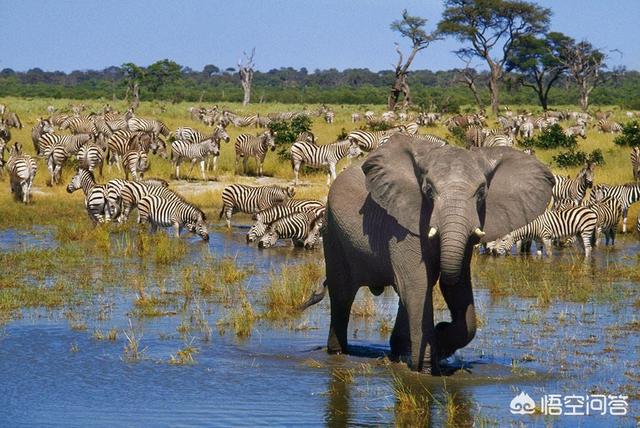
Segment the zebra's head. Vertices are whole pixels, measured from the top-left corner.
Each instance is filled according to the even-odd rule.
[[[41,130],[42,133],[45,134],[50,133],[54,131],[53,125],[51,123],[48,119],[40,119],[39,125],[38,125]]]
[[[587,162],[581,171],[580,170],[579,176],[582,180],[586,187],[590,188],[593,186],[593,182],[595,171],[595,164],[591,162]]]
[[[206,218],[202,214],[196,221],[195,223],[187,223],[186,226],[187,230],[202,238],[205,241],[209,241],[209,237],[208,230],[206,222]]]
[[[80,168],[72,178],[66,189],[67,193],[72,193],[79,189],[83,188],[82,187],[83,176],[85,172],[89,173],[88,172],[87,170]]]
[[[498,255],[502,256],[510,254],[511,250],[513,246],[514,242],[513,238],[511,234],[507,234],[507,235],[495,241],[487,243],[487,249],[494,255]]]
[[[228,143],[230,141],[230,137],[225,128],[225,127],[219,124],[220,125],[217,125],[216,129],[213,135],[214,139],[219,140],[217,141],[223,140]]]
[[[349,149],[347,155],[348,158],[356,158],[362,155],[363,151],[362,150],[358,144],[350,143]]]
[[[259,218],[251,227],[248,232],[246,237],[247,243],[252,243],[263,236],[266,233],[267,225],[263,223]]]
[[[275,151],[276,146],[275,145],[275,134],[272,134],[271,131],[267,131],[262,134],[261,138],[262,140],[262,144],[265,150],[266,150],[270,149],[271,151]]]
[[[269,248],[275,245],[279,237],[279,236],[273,225],[269,225],[266,230],[258,242],[258,248]]]
[[[312,223],[310,231],[303,244],[305,249],[311,249],[315,247],[320,238],[324,223],[322,218],[318,218],[317,220]]]

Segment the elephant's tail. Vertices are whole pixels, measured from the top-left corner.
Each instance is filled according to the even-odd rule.
[[[327,288],[327,283],[325,280],[321,288],[322,289],[316,289],[313,293],[307,300],[307,301],[298,307],[299,310],[302,311],[322,301],[325,296]]]

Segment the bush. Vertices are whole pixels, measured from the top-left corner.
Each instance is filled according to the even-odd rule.
[[[535,137],[525,140],[524,145],[527,147],[535,147],[545,149],[551,149],[560,147],[572,149],[576,147],[577,143],[577,138],[575,135],[571,136],[566,136],[561,126],[557,124],[555,124],[548,127]]]
[[[640,146],[640,125],[637,121],[633,121],[623,125],[622,133],[615,138],[614,141],[615,144],[621,146],[627,146],[631,147],[636,146]]]
[[[576,152],[575,148],[571,148],[565,152],[561,152],[557,155],[553,156],[553,160],[559,167],[564,168],[583,165],[588,161],[597,165],[604,165],[605,163],[603,154],[601,150],[597,149],[593,151],[588,155],[583,151],[577,150]]]
[[[387,122],[379,120],[380,121],[372,120],[367,123],[367,124],[363,126],[362,130],[375,131],[385,131],[393,127],[393,125]]]
[[[299,115],[288,121],[273,121],[269,124],[269,128],[275,136],[275,141],[279,158],[283,160],[290,160],[290,147],[301,132],[311,132],[311,119],[306,115]]]

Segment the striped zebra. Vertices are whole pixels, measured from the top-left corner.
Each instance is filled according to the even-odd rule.
[[[54,131],[53,125],[51,123],[48,119],[39,119],[35,126],[32,129],[32,140],[35,151],[38,155],[40,153],[39,142],[40,137],[44,134],[51,133]]]
[[[144,150],[137,148],[131,148],[125,152],[122,158],[122,164],[125,174],[125,179],[129,180],[129,174],[131,174],[134,181],[144,178],[144,174],[149,168],[148,154]]]
[[[16,113],[14,112],[8,112],[7,114],[2,116],[2,121],[7,127],[11,127],[19,129],[22,129],[23,126],[20,119]]]
[[[62,130],[68,129],[72,134],[87,134],[96,133],[96,129],[95,124],[93,118],[93,114],[85,116],[73,116],[68,118],[60,125],[59,129]]]
[[[245,116],[241,116],[234,114],[229,114],[227,116],[232,124],[236,127],[246,127],[256,125],[258,119],[258,115],[254,114]]]
[[[576,236],[581,238],[581,242],[585,252],[585,257],[589,258],[591,254],[591,243],[596,230],[597,222],[597,214],[590,208],[580,206],[557,211],[546,211],[530,223],[519,228],[497,241],[493,247],[498,254],[504,254],[509,252],[516,241],[536,240],[537,244],[537,254],[542,256],[542,248],[546,248],[547,256],[552,256],[552,240]]]
[[[607,197],[615,198],[620,204],[622,208],[623,225],[622,232],[626,234],[627,228],[627,220],[629,207],[640,199],[640,184],[632,183],[614,186],[603,184],[598,184],[592,189],[591,196],[595,202],[600,201]]]
[[[585,205],[597,214],[597,226],[594,234],[594,238],[592,242],[594,246],[598,246],[599,237],[602,232],[605,236],[605,245],[609,245],[611,241],[611,245],[615,245],[615,241],[616,229],[619,221],[622,216],[622,206],[616,198],[610,197],[605,197],[605,198],[597,202]]]
[[[312,168],[327,168],[327,186],[336,178],[336,165],[342,158],[347,157],[352,158],[360,156],[362,152],[358,145],[352,144],[350,141],[346,140],[330,144],[321,145],[300,141],[294,143],[290,148],[291,162],[295,177],[294,183],[297,187],[299,180],[299,173],[300,167],[303,163]]]
[[[69,157],[78,153],[83,146],[93,141],[93,136],[86,134],[56,136],[61,137],[56,140],[50,148],[44,148],[45,152],[47,167],[50,174],[50,178],[49,185],[59,184],[60,179],[63,166]],[[55,135],[53,134],[44,134],[43,138]],[[39,147],[43,147],[42,140]]]
[[[133,132],[138,131],[150,133],[155,136],[162,135],[166,137],[170,136],[170,131],[163,122],[153,119],[148,119],[137,117],[132,117],[127,120],[128,129]]]
[[[611,121],[607,119],[600,119],[595,126],[596,127],[602,132],[605,133],[617,133],[622,131],[622,125],[614,121]]]
[[[314,212],[319,216],[325,208],[324,204],[316,200],[303,200],[289,199],[286,204],[276,205],[254,214],[251,218],[255,221],[247,233],[247,243],[253,242],[263,236],[266,231],[267,226],[280,218],[293,213],[299,212],[310,211]]]
[[[505,146],[509,147],[513,146],[513,140],[511,136],[500,134],[495,134],[489,135],[483,140],[482,147],[488,147]]]
[[[375,113],[372,111],[367,111],[364,113],[364,117],[367,122],[373,121],[375,117]]]
[[[189,160],[191,164],[191,168],[188,174],[191,174],[196,162],[200,162],[200,167],[203,180],[206,180],[205,167],[205,161],[209,156],[218,157],[220,153],[220,149],[218,143],[211,138],[197,143],[190,143],[186,141],[178,140],[174,141],[171,146],[171,156],[173,164],[175,168],[175,173],[176,179],[180,179],[179,171],[181,160]]]
[[[636,182],[640,181],[640,147],[636,146],[634,146],[630,154],[630,159],[632,167],[632,171],[634,179]]]
[[[79,168],[74,176],[71,180],[66,189],[68,193],[72,193],[81,188],[85,196],[85,207],[90,218],[94,224],[107,222],[111,220],[107,204],[106,194],[106,185],[101,185],[96,183],[93,173],[83,168]]]
[[[564,130],[564,134],[569,137],[574,136],[578,136],[582,138],[582,139],[586,139],[586,126],[584,125],[576,125],[568,128]]]
[[[560,203],[567,201],[574,202],[577,204],[581,203],[585,195],[587,188],[591,188],[593,184],[595,169],[595,164],[589,162],[581,169],[576,178],[573,179],[558,175],[554,175],[555,183],[552,192],[553,209],[557,209]]]
[[[394,128],[384,131],[372,131],[358,130],[350,132],[347,136],[347,138],[350,142],[359,146],[362,151],[369,152],[376,149],[387,141],[394,134],[398,132],[398,129]]]
[[[175,198],[180,198],[180,196],[168,188],[168,184],[165,180],[149,179],[138,181],[112,180],[107,183],[107,203],[110,214],[114,218],[120,223],[126,222],[133,208],[137,207],[138,203],[144,196],[151,195],[161,196],[166,199]]]
[[[191,232],[200,237],[205,241],[209,240],[206,218],[204,212],[195,206],[179,198],[166,198],[156,195],[146,195],[138,202],[138,208],[139,214],[138,223],[143,224],[150,223],[152,233],[155,233],[158,227],[173,227],[175,231],[175,236],[179,237],[181,229],[185,227]]]
[[[228,228],[231,228],[231,217],[233,213],[240,212],[252,214],[266,209],[274,205],[287,203],[287,201],[295,195],[295,188],[290,186],[286,188],[278,186],[253,186],[234,184],[224,188],[222,195],[222,199],[223,205],[219,217],[220,219],[225,218]]]
[[[361,119],[361,115],[358,113],[352,113],[351,115],[351,119],[352,123],[355,123],[360,121]]]
[[[217,144],[219,149],[221,141],[230,142],[230,137],[223,126],[217,125],[213,132],[210,136],[206,136],[206,135],[193,128],[185,127],[178,128],[175,133],[175,140],[185,141],[191,143],[200,143],[206,140],[210,140]],[[213,155],[213,170],[216,171],[217,167],[218,155]],[[207,155],[207,165],[206,169],[210,170],[209,158]]]
[[[256,159],[258,176],[262,176],[263,170],[263,165],[262,165],[268,150],[275,151],[275,141],[273,136],[269,130],[257,136],[246,134],[241,134],[236,138],[235,149],[236,154],[235,169],[237,174],[238,164],[242,157],[243,163],[243,173],[247,172],[248,157],[253,157]]]
[[[146,154],[150,151],[154,154],[165,151],[163,141],[152,134],[144,132],[136,132],[124,130],[118,130],[111,135],[107,142],[107,160],[109,165],[115,163],[119,170],[122,162],[122,156],[128,151],[138,149],[143,150]]]
[[[448,144],[447,141],[442,138],[432,134],[419,134],[412,136],[413,140],[420,143],[424,142],[434,144],[439,146],[443,146]]]
[[[31,188],[37,172],[37,164],[35,160],[27,154],[23,153],[21,144],[16,142],[11,149],[9,157],[6,166],[10,179],[11,192],[15,195],[16,198],[21,199],[23,203],[28,204],[31,198]]]
[[[412,122],[407,124],[400,126],[401,131],[406,134],[410,136],[414,136],[418,134],[419,126],[416,122]]]
[[[55,146],[62,146],[66,151],[67,155],[75,155],[82,146],[91,140],[93,140],[93,135],[89,134],[67,135],[56,134],[54,132],[42,134],[38,140],[38,154],[47,157]]]
[[[274,246],[278,239],[292,239],[295,246],[301,246],[307,249],[313,248],[318,240],[323,223],[324,213],[324,208],[321,214],[309,211],[293,213],[280,218],[268,226],[263,236],[258,240],[258,248],[268,248]]]
[[[324,119],[327,124],[333,124],[335,118],[335,114],[334,112],[329,110],[324,113]]]

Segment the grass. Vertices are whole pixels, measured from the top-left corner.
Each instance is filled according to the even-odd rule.
[[[189,345],[177,351],[175,355],[170,355],[169,364],[174,365],[186,365],[195,364],[196,361],[193,356],[199,352],[199,350],[191,345]]]
[[[355,317],[368,319],[374,317],[376,310],[376,305],[375,307],[374,297],[371,293],[368,288],[362,287],[359,298],[357,297],[352,306],[351,311],[351,315]]]
[[[136,331],[133,327],[130,318],[129,320],[129,329],[123,331],[126,341],[125,346],[123,352],[123,357],[124,361],[129,362],[135,362],[139,361],[143,358],[147,348],[141,348],[140,342],[142,338],[142,333]]]
[[[416,394],[412,388],[400,378],[394,375],[392,379],[391,386],[395,400],[395,405],[394,407],[396,420],[395,423],[400,426],[428,426],[431,417],[430,410],[430,397],[426,394]]]
[[[299,308],[317,287],[320,280],[323,276],[323,268],[321,264],[316,262],[307,262],[302,264],[292,265],[284,265],[278,273],[272,272],[271,277],[271,281],[264,291],[265,305],[266,309],[265,318],[273,320],[279,320],[295,318],[301,315]]]
[[[106,333],[101,330],[95,330],[93,333],[93,337],[94,339],[99,341],[103,341],[107,340],[112,342],[116,341],[117,337],[117,329],[113,328],[106,332]]]

